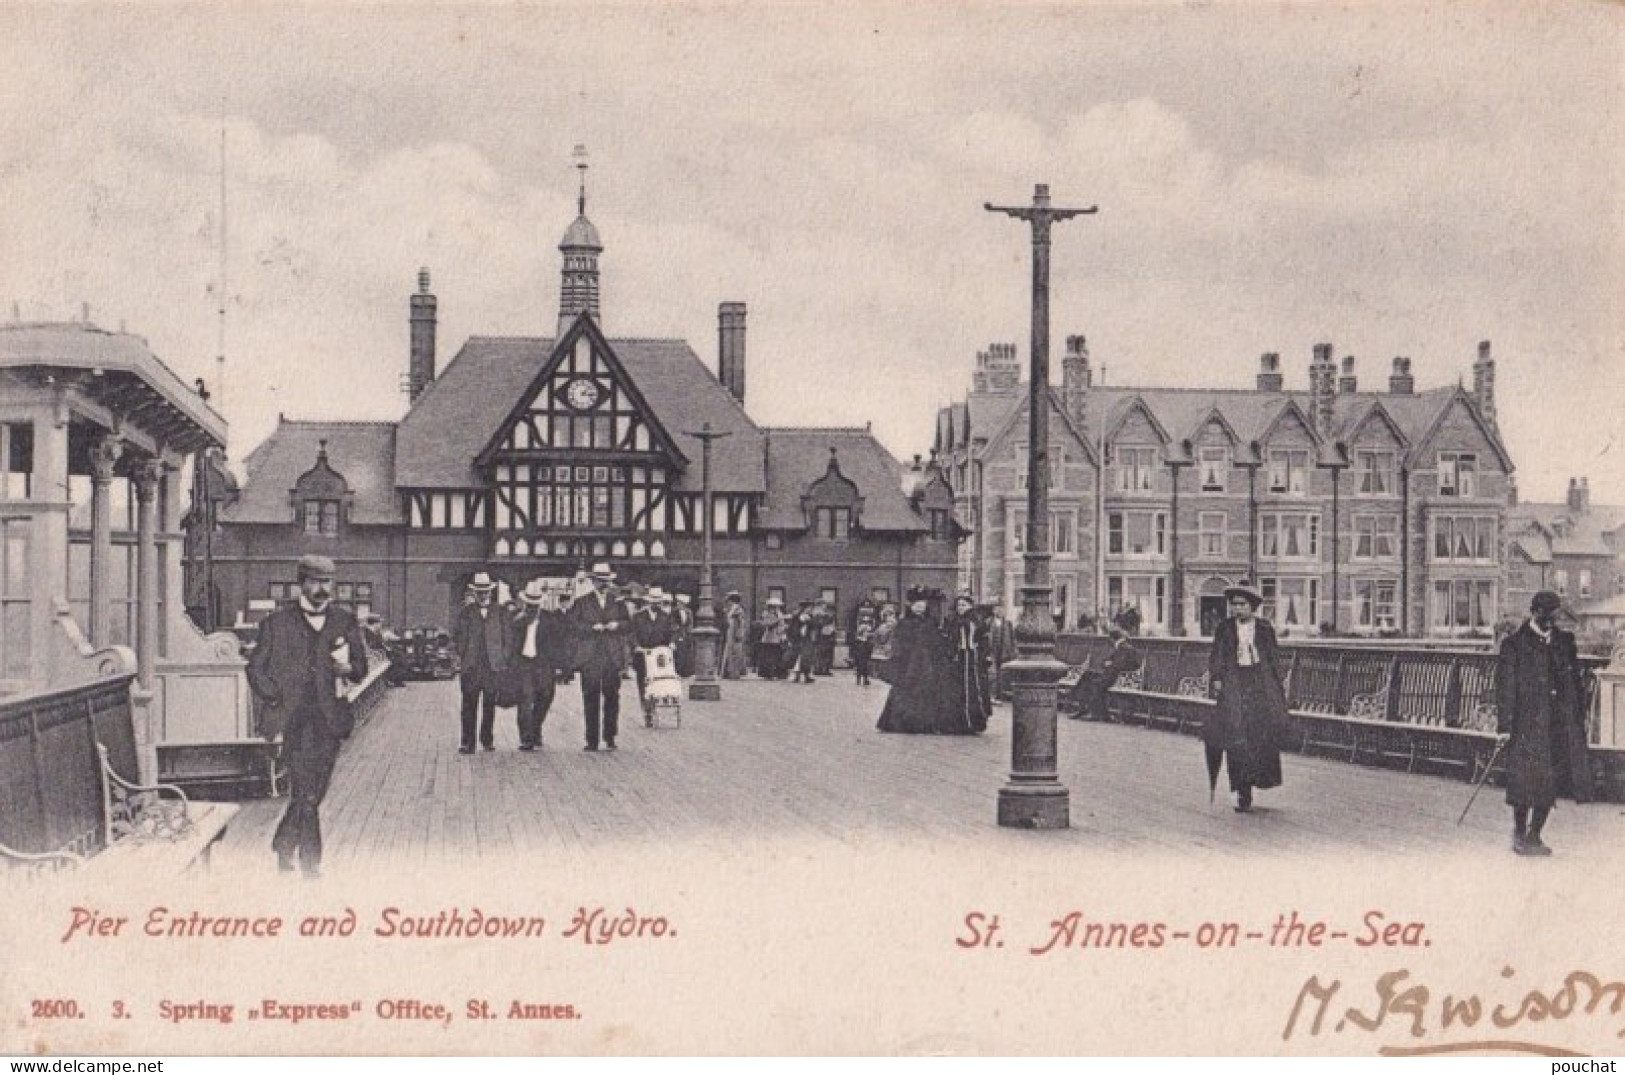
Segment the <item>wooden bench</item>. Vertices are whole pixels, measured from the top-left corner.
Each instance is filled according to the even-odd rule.
[[[1479,702],[1470,723],[1456,728],[1423,711],[1393,721],[1370,715],[1374,710],[1370,701],[1352,707],[1358,712],[1338,713],[1327,700],[1289,708],[1289,716],[1298,739],[1285,748],[1310,756],[1327,756],[1354,763],[1401,769],[1407,772],[1447,772],[1476,782],[1493,754],[1496,740],[1493,703]],[[1120,721],[1187,734],[1200,734],[1215,703],[1209,696],[1208,674],[1179,678],[1176,693],[1150,691],[1143,688],[1143,673],[1123,677],[1108,693],[1109,704]],[[1373,692],[1378,698],[1386,698],[1385,692]]]
[[[43,852],[22,852],[0,844],[0,858],[10,859],[24,874],[73,869],[79,872],[133,871],[145,875],[179,874],[198,865],[207,869],[212,849],[224,836],[239,807],[224,803],[200,803],[191,801],[180,788],[170,784],[141,785],[124,778],[112,765],[106,745],[97,742],[102,812],[102,848],[91,855],[73,847]]]

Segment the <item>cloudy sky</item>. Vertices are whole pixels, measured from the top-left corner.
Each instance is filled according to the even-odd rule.
[[[286,415],[393,419],[403,413],[408,301],[419,265],[431,266],[439,302],[442,365],[469,334],[551,335],[556,320],[560,237],[574,214],[573,145],[590,147],[589,213],[603,234],[604,322],[612,335],[681,336],[714,362],[718,301],[749,303],[749,407],[761,423],[873,425],[899,456],[927,447],[935,407],[964,393],[975,352],[995,340],[1027,344],[1028,237],[1022,224],[984,212],[983,201],[1024,202],[1046,181],[1060,204],[1099,204],[1101,213],[1057,228],[1052,338],[1083,332],[1109,383],[1250,385],[1261,351],[1281,351],[1290,387],[1303,387],[1316,341],[1355,356],[1366,385],[1384,384],[1392,356],[1411,355],[1420,388],[1467,378],[1479,339],[1494,341],[1502,422],[1526,499],[1561,499],[1568,475],[1589,475],[1594,499],[1625,504],[1625,208],[1622,204],[1625,14],[1619,6],[1575,2],[1525,5],[909,5],[414,5],[26,6],[0,7],[0,317],[91,319],[140,334],[182,375],[212,377],[218,327],[221,129],[229,165],[225,409],[239,459]]]

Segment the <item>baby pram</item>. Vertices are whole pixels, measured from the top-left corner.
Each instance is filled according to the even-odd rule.
[[[647,727],[654,727],[658,714],[663,712],[672,714],[677,728],[681,727],[681,703],[683,695],[683,682],[676,672],[673,646],[658,646],[642,650],[646,673],[643,702]]]

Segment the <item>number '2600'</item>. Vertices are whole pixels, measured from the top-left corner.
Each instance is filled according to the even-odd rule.
[[[81,1011],[77,1002],[70,999],[33,999],[32,1004],[32,1017],[38,1019],[75,1019],[81,1017]]]

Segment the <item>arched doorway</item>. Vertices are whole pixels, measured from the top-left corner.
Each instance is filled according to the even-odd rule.
[[[1231,585],[1230,580],[1220,576],[1209,576],[1201,585],[1198,600],[1199,631],[1202,636],[1211,637],[1228,614],[1224,594],[1225,589]]]

